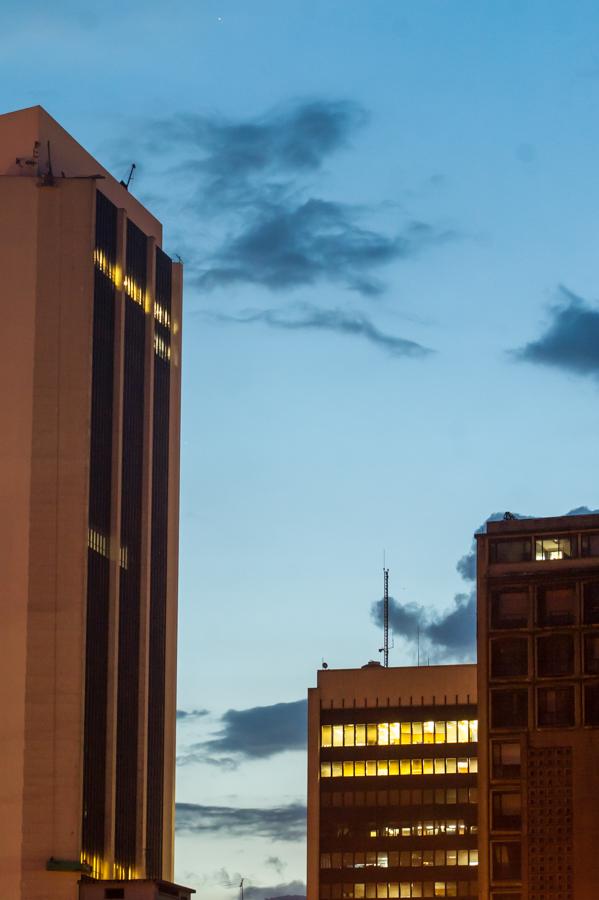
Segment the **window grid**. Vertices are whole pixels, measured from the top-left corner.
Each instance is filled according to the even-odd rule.
[[[321,748],[348,747],[461,743],[476,743],[478,739],[478,720],[464,720],[443,721],[358,723],[321,725]]]
[[[321,778],[352,777],[373,777],[439,775],[455,774],[464,775],[477,773],[477,757],[454,758],[436,757],[434,758],[396,759],[325,761],[321,761]]]

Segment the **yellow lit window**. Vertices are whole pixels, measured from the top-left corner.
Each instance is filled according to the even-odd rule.
[[[458,721],[458,740],[460,743],[464,742],[468,742],[469,738],[469,724],[467,720]]]
[[[377,885],[377,897],[380,900],[387,897],[388,886],[387,883],[383,883],[379,882]]]
[[[400,723],[394,722],[389,724],[389,743],[392,745],[396,745],[400,744]]]
[[[432,759],[423,759],[423,775],[430,775],[434,774],[433,761]]]
[[[457,743],[457,721],[448,721],[446,724],[446,739],[447,743]]]
[[[422,862],[423,866],[428,867],[432,867],[434,864],[434,852],[431,850],[424,850],[423,853],[423,858]]]
[[[355,727],[355,746],[366,746],[366,726],[363,724],[357,724]]]
[[[423,738],[422,723],[412,722],[412,744],[420,744],[423,742]]]
[[[434,850],[435,856],[435,866],[445,866],[445,851],[441,849]]]
[[[460,774],[468,774],[468,758],[459,758],[457,761],[457,772]]]
[[[367,745],[372,746],[377,744],[378,729],[376,724],[367,724]]]
[[[378,723],[378,745],[389,745],[389,723]]]
[[[422,759],[412,759],[411,762],[411,774],[416,775],[422,775]]]
[[[369,883],[365,885],[366,895],[367,898],[374,898],[376,895],[376,885],[373,883]]]
[[[377,775],[382,776],[388,776],[388,760],[377,760]]]
[[[353,761],[343,761],[343,777],[354,777],[354,765]]]
[[[344,746],[349,747],[353,747],[355,742],[355,730],[353,724],[348,724],[344,726]]]
[[[446,734],[445,722],[435,722],[435,743],[445,743],[445,732]]]
[[[435,732],[434,723],[435,722],[429,721],[423,723],[423,728],[424,744],[430,744],[434,743],[434,736]]]
[[[362,883],[355,883],[354,886],[354,897],[356,900],[360,900],[365,897],[365,885]]]
[[[457,882],[449,881],[446,884],[446,897],[458,897],[458,886]]]
[[[388,893],[389,898],[399,898],[399,883],[389,883],[389,895]]]
[[[446,758],[446,774],[456,774],[456,758]]]
[[[435,774],[445,774],[445,758],[435,758],[434,763],[434,768]]]
[[[326,778],[331,777],[331,762],[321,762],[321,777]]]
[[[400,775],[411,775],[410,759],[400,759]]]
[[[332,729],[330,725],[323,725],[321,728],[321,747],[332,747]]]
[[[412,730],[410,722],[400,722],[401,736],[401,745],[410,745],[412,742]]]
[[[478,742],[478,720],[469,720],[469,736],[470,742]]]
[[[342,777],[343,773],[342,768],[342,762],[332,762],[332,777]]]
[[[400,898],[407,898],[411,897],[410,883],[401,882],[400,885]]]
[[[378,834],[377,830],[371,830],[370,832],[370,836],[371,838],[375,838],[379,835]]]
[[[424,896],[424,895],[422,890],[423,886],[421,882],[413,882],[412,885],[412,898],[419,898]]]
[[[445,882],[435,881],[434,884],[434,897],[445,897],[446,895],[445,886]]]
[[[395,759],[389,761],[389,776],[396,776],[400,774],[399,767],[399,761]]]
[[[356,760],[354,767],[354,773],[355,777],[362,777],[366,775],[365,768],[365,760]]]
[[[388,866],[388,853],[385,851],[379,851],[377,855],[377,866],[387,868]]]
[[[333,746],[338,747],[343,746],[343,725],[333,725]]]
[[[423,824],[423,832],[425,836],[434,836],[435,832],[435,828],[434,821],[430,820],[426,820]],[[431,864],[432,866],[432,862],[428,862],[424,864]]]
[[[377,767],[376,764],[376,760],[366,760],[366,776],[376,776]]]
[[[478,771],[478,767],[477,758],[470,758],[469,761],[469,769],[470,773],[477,773]]]
[[[469,866],[478,866],[478,849],[470,849],[469,852]]]
[[[446,866],[457,866],[457,850],[453,849],[449,849],[451,850],[447,850],[446,857]]]

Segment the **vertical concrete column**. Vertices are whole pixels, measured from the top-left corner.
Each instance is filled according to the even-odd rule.
[[[321,705],[320,690],[312,688],[308,690],[308,733],[307,782],[308,791],[307,804],[307,900],[318,900],[319,892],[320,850],[320,837],[319,833],[320,815],[320,768],[319,764],[320,750],[320,731]]]
[[[146,842],[147,793],[148,711],[149,661],[149,621],[151,586],[152,493],[153,432],[154,362],[154,314],[156,259],[156,245],[154,237],[148,237],[147,242],[145,310],[146,314],[145,349],[143,467],[141,537],[140,608],[140,653],[139,666],[138,749],[137,790],[138,804],[136,848],[136,867],[137,877],[145,877],[147,864]]]
[[[163,820],[163,877],[172,880],[174,876],[174,827],[175,805],[176,729],[177,645],[177,619],[179,527],[180,451],[182,335],[182,308],[183,268],[180,263],[172,263],[171,332],[169,440],[168,509],[168,549],[165,677],[164,815]]]
[[[107,724],[106,741],[107,751],[105,849],[106,875],[111,875],[114,858],[116,774],[117,708],[118,684],[118,636],[121,552],[121,513],[122,491],[121,467],[122,457],[125,305],[124,279],[126,256],[127,219],[125,210],[119,209],[117,213],[117,230],[114,361],[112,457],[110,555],[109,606],[109,636],[107,670]]]

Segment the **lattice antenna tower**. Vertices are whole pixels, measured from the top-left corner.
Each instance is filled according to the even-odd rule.
[[[384,625],[383,662],[384,667],[388,667],[389,663],[389,569],[385,567],[383,568],[384,582],[384,595],[383,599]]]

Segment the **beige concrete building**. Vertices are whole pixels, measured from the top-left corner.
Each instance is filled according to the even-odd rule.
[[[480,827],[480,897],[488,900],[595,900],[599,895],[599,590],[599,515],[516,520],[508,515],[504,521],[487,523],[486,533],[478,535],[478,670],[480,737],[479,823]]]
[[[316,688],[309,690],[308,713],[308,837],[307,888],[308,900],[337,900],[348,898],[477,897],[477,743],[476,666],[470,665],[388,668],[372,662],[362,669],[319,670]]]
[[[145,878],[156,896],[158,881],[167,885],[173,871],[174,763],[182,269],[161,250],[161,224],[39,106],[0,116],[0,411],[0,609],[3,647],[0,656],[0,884],[6,900],[72,900],[80,896],[137,897],[130,879]],[[103,895],[91,889],[98,878],[112,880]]]

